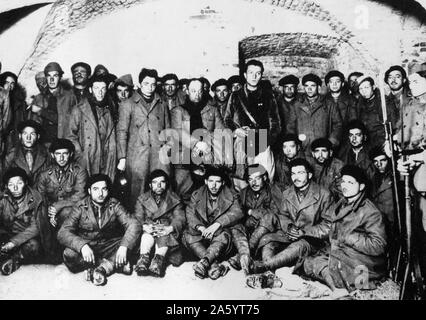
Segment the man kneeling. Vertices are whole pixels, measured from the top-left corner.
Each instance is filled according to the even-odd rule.
[[[111,182],[110,178],[103,174],[95,174],[89,178],[86,187],[89,195],[75,205],[70,215],[65,221],[58,233],[58,241],[66,248],[63,253],[64,263],[73,274],[87,269],[86,279],[91,281],[96,285],[105,285],[108,276],[116,271],[131,275],[131,267],[128,261],[129,251],[133,249],[141,232],[141,227],[137,220],[131,216],[117,200],[109,197]]]
[[[41,214],[46,208],[39,193],[28,186],[28,177],[25,171],[19,167],[7,170],[3,178],[6,188],[5,194],[0,201],[0,265],[1,273],[5,275],[9,275],[15,271],[22,264],[28,264],[36,262],[40,258],[41,252],[41,248],[39,238],[39,230],[36,221],[36,217]]]
[[[337,288],[344,288],[349,291],[354,288],[361,289],[374,289],[375,281],[383,277],[386,272],[386,237],[385,224],[383,215],[371,201],[366,197],[365,190],[368,179],[363,170],[357,166],[347,165],[341,171],[342,178],[341,185],[344,198],[337,203],[333,215],[329,239],[330,245],[313,256],[307,258],[304,262],[304,268],[306,275],[324,281],[333,291]]]
[[[188,223],[188,228],[184,233],[184,241],[187,247],[200,259],[194,266],[195,276],[202,278],[209,277],[214,280],[226,274],[229,269],[217,261],[225,259],[230,254],[232,247],[232,237],[230,228],[238,223],[244,216],[240,206],[238,194],[225,186],[225,175],[223,170],[209,166],[205,175],[205,186],[203,186],[192,194],[190,202],[186,210],[186,215]]]
[[[183,259],[179,241],[186,221],[185,213],[181,199],[175,193],[169,189],[169,176],[162,170],[155,170],[150,174],[149,181],[149,191],[141,195],[137,200],[135,208],[135,215],[143,228],[143,232],[141,238],[140,253],[140,257],[134,269],[138,275],[146,275],[151,274],[158,277],[164,276],[166,257],[169,262],[176,266],[182,264]],[[155,254],[151,262],[150,253],[155,245]]]

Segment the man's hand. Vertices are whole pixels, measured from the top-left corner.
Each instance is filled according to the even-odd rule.
[[[240,256],[240,263],[241,267],[245,274],[246,275],[248,275],[250,273],[250,269],[252,264],[252,260],[250,256],[246,254],[244,254]]]
[[[31,111],[34,113],[39,113],[42,109],[42,108],[36,105],[32,105],[31,107]]]
[[[94,254],[92,250],[88,244],[85,244],[81,249],[81,253],[85,262],[92,264],[96,263],[95,262],[95,259]]]
[[[58,212],[54,205],[52,205],[48,207],[48,214],[50,222],[53,227],[56,227],[57,223],[56,218],[56,216]]]
[[[127,263],[127,247],[121,246],[120,246],[117,251],[116,255],[115,262],[116,267],[120,267]]]
[[[162,230],[157,231],[156,234],[157,237],[166,236],[173,232],[173,226],[164,226],[160,229]]]
[[[144,224],[143,227],[143,232],[150,234],[153,234],[154,233],[154,229],[152,224]]]
[[[206,229],[206,227],[202,226],[198,226],[197,228],[197,232],[198,230],[202,235]]]
[[[126,167],[126,160],[127,159],[123,158],[119,160],[117,167],[117,169],[121,171],[125,171]]]
[[[304,235],[304,231],[293,226],[289,227],[291,228],[288,228],[287,234],[290,240],[295,241],[299,239],[300,237]]]
[[[203,231],[202,234],[203,237],[209,240],[211,240],[217,230],[219,229],[221,225],[219,223],[215,222]]]
[[[12,250],[14,250],[12,249],[16,246],[11,242],[9,242],[5,244],[0,248],[0,251],[4,252],[8,252]]]
[[[243,126],[245,127],[238,128],[235,130],[234,135],[239,137],[240,138],[244,138],[248,135],[248,131],[249,127],[247,126]]]

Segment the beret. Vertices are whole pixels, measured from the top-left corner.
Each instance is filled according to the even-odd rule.
[[[163,83],[169,80],[175,80],[178,84],[179,80],[177,76],[175,75],[177,74],[170,73],[168,74],[167,74],[162,77],[162,81]]]
[[[165,177],[165,178],[167,182],[169,181],[169,177],[167,173],[164,171],[160,169],[155,169],[157,170],[153,170],[149,175],[149,182],[152,182],[152,180],[157,178],[160,177]]]
[[[346,81],[344,76],[341,72],[336,70],[331,70],[333,71],[328,72],[326,76],[325,77],[325,83],[328,84],[329,80],[333,77],[339,77],[342,82]]]
[[[72,73],[74,69],[78,67],[83,67],[87,72],[89,76],[91,73],[91,69],[90,65],[84,62],[78,62],[74,64],[71,67],[71,71]]]
[[[215,91],[217,87],[222,86],[230,87],[229,86],[228,81],[222,78],[214,82],[211,88],[212,88],[212,91]]]
[[[225,180],[227,177],[226,173],[224,169],[220,167],[209,165],[206,167],[205,179],[207,179],[211,176],[217,176],[222,178],[222,180]]]
[[[3,183],[6,184],[7,184],[10,178],[17,177],[19,176],[20,177],[26,182],[30,181],[29,180],[29,178],[26,172],[26,171],[21,168],[17,167],[13,167],[13,168],[8,169],[5,173],[3,177]]]
[[[322,84],[322,80],[316,75],[311,73],[306,75],[302,78],[302,83],[304,86],[306,82],[310,81],[315,83],[319,86],[323,85]]]
[[[44,72],[46,76],[50,71],[55,71],[59,72],[60,75],[64,75],[62,74],[64,73],[60,65],[56,62],[49,62],[44,69]]]
[[[132,88],[133,88],[134,85],[133,80],[131,74],[126,74],[115,80],[116,85],[117,84],[123,84]]]
[[[111,190],[112,182],[108,175],[107,175],[99,173],[97,174],[95,174],[89,177],[86,184],[86,189],[88,189],[94,184],[101,181],[105,181],[107,185],[108,190]]]
[[[381,146],[374,146],[369,152],[369,157],[372,161],[377,157],[383,155],[387,157],[387,156],[385,152],[383,147]]]
[[[244,178],[247,180],[249,177],[251,175],[255,173],[265,174],[266,173],[267,175],[267,172],[264,166],[260,164],[254,163],[256,164],[252,164],[246,167],[245,172]]]
[[[39,123],[33,120],[26,120],[19,123],[17,128],[19,133],[23,133],[22,132],[26,127],[30,127],[34,128],[37,133],[40,134],[41,134],[42,129]]]
[[[238,75],[234,75],[228,78],[228,83],[231,85],[235,83],[239,83],[242,84],[243,82],[242,78]]]
[[[372,77],[367,75],[363,75],[363,76],[358,77],[356,81],[358,86],[362,85],[360,84],[366,81],[369,81],[372,86],[375,84],[375,83]]]
[[[293,75],[287,75],[279,80],[279,86],[283,86],[287,84],[293,84],[298,87],[299,81],[300,83],[299,78]]]
[[[282,138],[280,140],[282,145],[284,142],[293,141],[300,145],[301,143],[302,142],[298,139],[297,135],[290,133],[288,133],[281,137]]]
[[[319,139],[315,139],[311,144],[311,150],[314,151],[315,151],[316,148],[324,147],[331,151],[332,147],[332,143],[326,138],[317,138]]]
[[[75,147],[73,143],[70,140],[66,139],[55,139],[51,144],[49,148],[49,151],[52,153],[59,149],[66,149],[70,152],[75,152]]]
[[[355,165],[345,165],[341,170],[341,175],[347,175],[353,177],[356,181],[357,179],[358,183],[367,184],[369,181],[363,169]]]

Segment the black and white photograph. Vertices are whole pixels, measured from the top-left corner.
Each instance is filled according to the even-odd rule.
[[[161,318],[243,316],[258,318],[266,315],[265,302],[287,301],[382,300],[425,300],[426,256],[426,0],[0,0],[0,300],[163,300],[156,314]]]

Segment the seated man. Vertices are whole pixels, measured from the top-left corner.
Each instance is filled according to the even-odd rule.
[[[310,164],[304,159],[295,159],[290,164],[291,176],[294,186],[285,190],[282,194],[279,210],[279,215],[269,213],[262,218],[258,228],[254,231],[249,243],[252,250],[257,247],[262,251],[262,261],[254,261],[253,272],[258,273],[268,270],[274,270],[286,266],[294,265],[308,255],[321,247],[327,239],[330,225],[329,208],[333,202],[330,192],[313,181],[313,173]]]
[[[329,237],[330,245],[322,250],[316,255],[308,258],[304,261],[304,270],[307,275],[325,282],[333,291],[337,288],[355,289],[374,289],[374,282],[384,277],[386,272],[386,237],[384,217],[374,204],[366,197],[365,190],[368,180],[363,170],[353,165],[347,165],[341,170],[342,178],[341,186],[344,198],[338,202],[334,208],[331,229]]]
[[[41,239],[43,246],[46,250],[47,258],[54,263],[61,261],[61,250],[56,235],[61,226],[72,210],[74,204],[85,197],[85,186],[88,175],[86,170],[74,161],[74,145],[70,140],[64,139],[57,139],[52,142],[49,149],[53,163],[46,170],[42,172],[35,186],[45,199],[48,209],[40,218],[40,229]]]
[[[141,237],[140,252],[140,257],[134,269],[138,275],[146,275],[151,274],[158,277],[163,277],[166,264],[165,257],[171,263],[176,266],[182,265],[183,259],[180,244],[180,238],[186,222],[185,213],[181,199],[169,188],[169,176],[162,170],[158,169],[151,172],[149,179],[149,191],[141,195],[137,200],[135,208],[135,215],[142,226],[143,232]],[[155,246],[155,254],[152,261],[150,257],[151,252]]]
[[[25,170],[29,179],[28,181],[30,186],[34,185],[42,171],[46,169],[50,161],[47,151],[44,145],[40,143],[40,133],[42,129],[38,123],[32,120],[27,120],[22,122],[18,126],[19,145],[10,150],[5,159],[5,168],[17,167]]]
[[[188,227],[184,233],[184,241],[187,247],[200,259],[194,266],[195,275],[201,278],[209,277],[214,280],[226,274],[228,270],[223,264],[219,264],[217,261],[225,259],[230,252],[232,247],[232,237],[230,228],[238,223],[243,218],[243,214],[239,201],[239,196],[230,189],[225,186],[225,175],[223,169],[212,167],[207,167],[207,171],[205,175],[205,185],[193,193],[189,204],[186,210],[186,215],[188,223]]]
[[[281,187],[279,188],[285,189],[292,186],[291,175],[289,165],[290,162],[295,159],[302,156],[303,153],[300,151],[301,143],[297,136],[293,134],[285,134],[281,139],[282,152],[279,152],[276,161],[276,173],[274,179],[276,183]]]
[[[38,238],[39,232],[37,225],[36,217],[41,214],[46,209],[43,203],[41,195],[35,190],[28,187],[28,177],[24,170],[20,168],[13,168],[6,171],[3,178],[6,191],[3,197],[0,201],[0,269],[2,274],[9,275],[19,268],[21,264],[30,264],[38,261],[41,255],[41,246]]]
[[[111,191],[111,181],[109,177],[103,174],[95,174],[89,178],[86,187],[88,195],[74,206],[72,211],[58,232],[58,242],[66,248],[63,253],[63,259],[65,264],[71,272],[75,273],[87,269],[86,279],[97,285],[106,285],[107,277],[116,271],[131,275],[131,268],[128,259],[131,251],[135,246],[141,231],[141,227],[138,221],[130,215],[116,199],[108,197]]]
[[[311,145],[312,155],[313,161],[313,165],[315,180],[318,184],[330,191],[332,195],[335,200],[339,200],[341,196],[340,183],[340,173],[341,169],[344,165],[342,161],[338,159],[333,157],[333,151],[331,142],[325,138],[320,138],[313,141]]]
[[[242,208],[245,216],[242,222],[232,228],[233,241],[239,253],[228,260],[229,264],[237,270],[243,269],[246,274],[250,272],[249,267],[250,259],[249,241],[253,232],[258,226],[262,217],[269,213],[278,214],[278,207],[277,202],[281,201],[281,191],[277,186],[269,183],[268,175],[266,169],[260,164],[254,164],[247,167],[245,175],[248,186],[240,192],[241,202]]]

